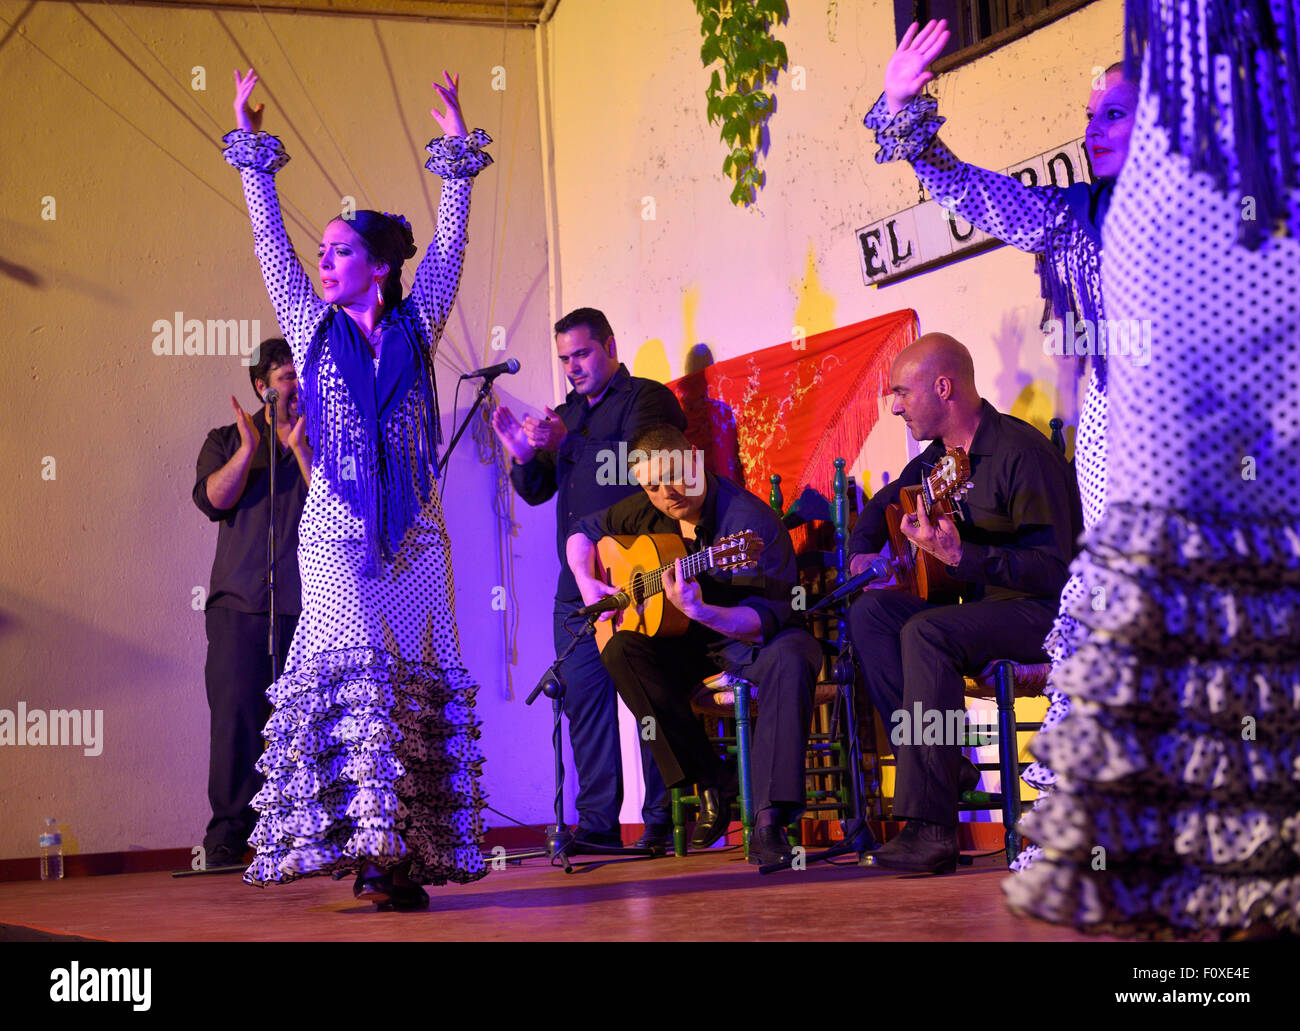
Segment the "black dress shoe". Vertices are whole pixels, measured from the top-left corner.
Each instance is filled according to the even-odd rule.
[[[691,847],[697,849],[707,849],[725,835],[729,826],[731,804],[734,798],[723,795],[719,788],[713,787],[701,789],[699,793],[699,812],[690,843]]]
[[[635,849],[646,849],[656,852],[665,852],[673,847],[673,824],[647,824],[641,836],[630,846]]]
[[[242,861],[247,850],[242,846],[237,847],[226,845],[217,845],[205,852],[205,869],[211,869],[247,865]]]
[[[751,838],[748,862],[753,865],[760,866],[781,863],[789,864],[794,859],[794,850],[789,840],[784,826],[774,824],[756,828]]]
[[[954,872],[960,855],[955,828],[910,820],[899,835],[876,851],[863,854],[859,865],[909,872],[942,874]]]
[[[416,911],[428,909],[429,897],[426,891],[418,884],[394,884],[391,889],[390,905],[393,910],[400,911]]]
[[[962,755],[958,779],[958,799],[966,792],[977,789],[981,774],[977,766],[967,757]]]
[[[388,908],[393,894],[393,888],[390,875],[386,873],[364,872],[358,872],[353,889],[354,897],[360,901],[373,902],[379,909]]]

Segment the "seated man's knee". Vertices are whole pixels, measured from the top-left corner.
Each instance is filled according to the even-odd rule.
[[[941,615],[934,610],[918,612],[905,623],[900,634],[900,643],[903,656],[919,653],[952,655],[955,643],[950,631],[943,623]]]
[[[856,634],[887,633],[896,633],[897,622],[895,614],[900,603],[900,595],[897,591],[865,590],[853,601],[848,611],[848,621],[852,632]]]
[[[821,646],[811,634],[799,629],[789,629],[776,636],[765,648],[771,672],[768,678],[773,681],[772,689],[802,690],[808,692],[813,690],[823,665],[823,654]]]
[[[608,668],[614,668],[618,665],[625,663],[631,655],[639,654],[643,649],[644,643],[648,638],[634,631],[619,630],[615,632],[600,653],[601,662]]]

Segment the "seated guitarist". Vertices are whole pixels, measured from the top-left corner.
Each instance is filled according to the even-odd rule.
[[[940,727],[955,726],[946,713],[964,708],[963,675],[980,672],[990,660],[1047,661],[1041,645],[1052,624],[1082,521],[1076,479],[1063,457],[1041,432],[1016,418],[997,412],[976,390],[971,355],[961,343],[944,334],[927,334],[903,351],[892,366],[893,413],[903,418],[914,438],[932,443],[866,505],[852,532],[848,548],[851,574],[856,575],[877,559],[887,540],[885,511],[905,486],[916,485],[952,446],[963,447],[969,455],[971,488],[959,504],[961,520],[930,520],[923,511],[903,519],[902,532],[920,549],[937,557],[954,579],[964,582],[961,604],[934,604],[899,590],[867,590],[851,606],[848,625],[870,696],[888,731],[908,730],[894,747],[898,765],[893,814],[908,821],[903,831],[882,848],[863,857],[863,864],[909,871],[951,873],[958,857],[957,804],[961,791],[974,789],[979,774],[954,741],[926,744],[915,719],[917,702],[926,722],[937,712]]]
[[[722,762],[690,707],[693,688],[722,669],[745,678],[760,688],[751,755],[756,820],[749,861],[759,865],[792,857],[784,827],[803,810],[805,750],[815,685],[824,659],[819,645],[808,632],[790,626],[797,575],[795,556],[788,532],[770,507],[732,481],[703,471],[701,458],[678,429],[659,425],[638,434],[629,447],[630,472],[644,490],[578,522],[578,531],[567,539],[567,559],[588,605],[618,590],[596,579],[596,542],[604,536],[667,533],[682,537],[688,554],[713,546],[719,539],[748,529],[760,537],[764,546],[755,567],[701,573],[697,581],[682,577],[680,559],[664,576],[664,596],[691,620],[683,637],[653,637],[626,630],[616,631],[600,656],[619,693],[641,726],[654,732],[648,743],[668,787],[698,784],[702,803],[691,846],[704,849],[725,834],[735,793],[735,768]]]

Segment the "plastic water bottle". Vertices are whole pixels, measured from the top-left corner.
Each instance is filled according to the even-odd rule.
[[[42,880],[62,879],[64,874],[62,840],[55,818],[46,818],[39,840],[40,846],[40,872]]]

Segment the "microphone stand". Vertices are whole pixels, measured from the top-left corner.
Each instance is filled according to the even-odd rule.
[[[272,390],[266,395],[272,399],[267,402],[269,431],[268,520],[268,540],[267,573],[269,619],[268,648],[271,671],[271,684],[279,678],[278,640],[278,629],[276,615],[276,584],[275,579],[276,557],[275,495],[278,451],[277,411],[278,393]]]
[[[855,699],[856,666],[852,646],[846,643],[833,663],[833,680],[839,685],[845,722],[845,733],[849,743],[849,765],[855,812],[840,841],[820,852],[804,853],[800,858],[803,865],[823,861],[830,861],[842,855],[872,851],[879,846],[864,813],[865,784],[863,780],[861,744]],[[841,602],[873,581],[889,574],[888,564],[875,566],[851,578],[807,611],[807,616]],[[759,867],[759,873],[764,875],[792,868],[793,860],[768,864]]]
[[[596,615],[587,618],[584,626],[548,669],[524,703],[531,706],[540,693],[552,699],[553,721],[552,738],[555,778],[555,825],[548,830],[544,845],[539,848],[508,850],[503,857],[508,861],[521,861],[525,859],[546,857],[561,862],[565,873],[573,873],[570,855],[608,855],[629,859],[656,858],[656,852],[651,848],[602,846],[578,841],[565,825],[563,809],[563,788],[565,777],[562,747],[562,705],[566,689],[559,668],[583,639],[595,632]]]
[[[492,389],[497,374],[485,376],[472,405],[469,411],[453,436],[437,466],[437,472],[439,479],[443,476],[450,457],[457,443],[468,427],[474,415]]]
[[[276,594],[275,572],[276,564],[275,489],[278,452],[277,408],[278,392],[270,390],[264,398],[269,411],[268,418],[269,433],[268,450],[269,456],[268,489],[269,493],[268,510],[267,582],[268,594],[269,623],[267,645],[270,662],[271,684],[279,678],[278,633],[275,598]],[[232,865],[173,871],[174,878],[198,875],[235,873],[244,870],[242,863]]]

